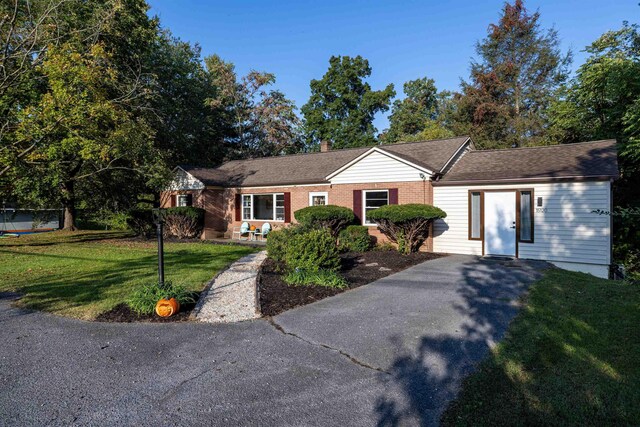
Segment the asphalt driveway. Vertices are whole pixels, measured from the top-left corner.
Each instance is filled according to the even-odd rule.
[[[461,380],[500,338],[517,310],[517,299],[531,282],[538,278],[546,263],[482,261],[474,257],[451,256],[424,263],[369,285],[277,316],[271,320],[259,320],[231,325],[187,324],[105,324],[77,321],[11,307],[8,297],[0,300],[0,420],[6,425],[92,425],[112,423],[135,425],[434,425],[457,389]]]

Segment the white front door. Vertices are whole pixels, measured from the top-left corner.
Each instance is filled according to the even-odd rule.
[[[488,191],[484,193],[484,204],[485,208],[484,217],[484,255],[516,256],[516,194],[514,191],[502,192],[494,192]]]

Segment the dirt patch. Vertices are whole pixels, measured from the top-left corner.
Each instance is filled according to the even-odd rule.
[[[266,260],[263,264],[258,278],[259,298],[260,310],[264,316],[273,316],[295,307],[302,306],[372,282],[422,262],[444,256],[443,254],[427,253],[419,253],[403,255],[395,251],[371,251],[362,253],[350,252],[341,255],[342,265],[340,273],[349,283],[348,289],[336,289],[317,286],[290,286],[283,281],[279,269],[283,267],[271,259]]]
[[[144,315],[140,315],[131,310],[126,303],[120,303],[112,309],[99,315],[95,320],[101,322],[120,322],[124,323],[139,322],[165,323],[191,321],[190,316],[192,311],[195,307],[195,303],[181,305],[179,313],[173,316],[166,318],[159,317],[155,314]]]

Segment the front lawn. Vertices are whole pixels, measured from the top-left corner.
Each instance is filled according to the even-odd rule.
[[[497,346],[488,360],[482,363],[478,371],[466,380],[458,399],[445,411],[442,421],[446,425],[640,425],[640,287],[621,282],[599,279],[589,275],[551,269],[542,280],[532,285],[526,305],[511,326],[504,341]]]
[[[91,319],[125,301],[132,291],[143,284],[157,282],[157,247],[155,242],[122,238],[131,236],[126,232],[109,231],[65,232],[60,231],[19,237],[14,239],[0,239],[0,292],[16,292],[24,294],[17,305],[83,319]],[[184,284],[189,290],[198,291],[222,268],[239,258],[256,250],[249,247],[233,245],[219,245],[196,241],[192,243],[165,243],[165,274],[167,280]]]

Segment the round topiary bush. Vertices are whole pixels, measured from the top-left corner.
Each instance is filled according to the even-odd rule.
[[[369,219],[377,224],[381,232],[393,242],[398,244],[398,250],[403,253],[417,252],[420,247],[428,236],[430,223],[435,219],[446,218],[446,213],[440,209],[431,205],[423,204],[407,204],[405,205],[387,205],[371,211],[368,214]]]
[[[371,237],[368,232],[368,227],[357,225],[351,225],[339,232],[339,248],[344,251],[364,252],[370,249],[372,244]]]
[[[355,215],[351,209],[334,205],[325,205],[323,206],[312,206],[301,209],[294,212],[294,218],[301,224],[313,228],[324,228],[329,230],[334,239],[338,237],[339,231],[354,221]]]

